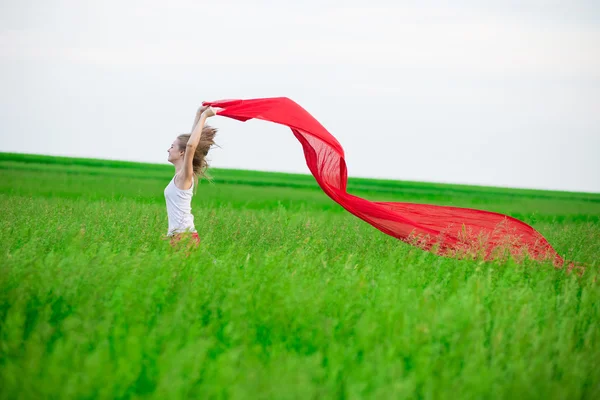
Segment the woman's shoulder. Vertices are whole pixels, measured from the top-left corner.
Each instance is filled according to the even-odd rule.
[[[172,180],[176,188],[183,191],[190,191],[193,189],[194,185],[194,181],[193,177],[191,178],[183,177],[176,174],[173,178]],[[187,189],[184,187],[188,187]]]

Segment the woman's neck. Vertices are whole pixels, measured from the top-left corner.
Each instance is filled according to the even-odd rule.
[[[182,171],[183,167],[183,160],[179,160],[181,161],[174,163],[175,171],[175,175],[179,174]]]

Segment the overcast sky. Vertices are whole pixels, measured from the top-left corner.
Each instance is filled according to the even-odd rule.
[[[284,96],[293,99],[319,120],[344,146],[350,176],[577,191],[600,192],[600,3],[593,1],[381,1],[271,1],[44,1],[2,0],[0,8],[0,151],[20,152],[167,163],[167,149],[177,134],[190,131],[196,109],[203,100]],[[308,173],[301,147],[288,128],[260,121],[239,122],[216,116],[208,121],[219,128],[218,141],[222,148],[210,152],[213,167]]]

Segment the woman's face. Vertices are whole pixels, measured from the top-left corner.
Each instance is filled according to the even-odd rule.
[[[172,163],[179,159],[183,156],[184,152],[180,150],[179,146],[179,142],[177,138],[168,150],[168,161]]]

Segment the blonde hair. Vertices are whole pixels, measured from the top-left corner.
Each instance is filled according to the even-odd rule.
[[[214,138],[217,132],[216,128],[206,125],[203,128],[200,139],[195,151],[192,164],[193,164],[194,182],[195,182],[194,191],[195,191],[199,178],[205,178],[210,181],[212,178],[206,172],[209,166],[208,161],[205,159],[212,145],[216,145]],[[180,151],[185,151],[188,142],[192,134],[182,134],[177,137]]]

